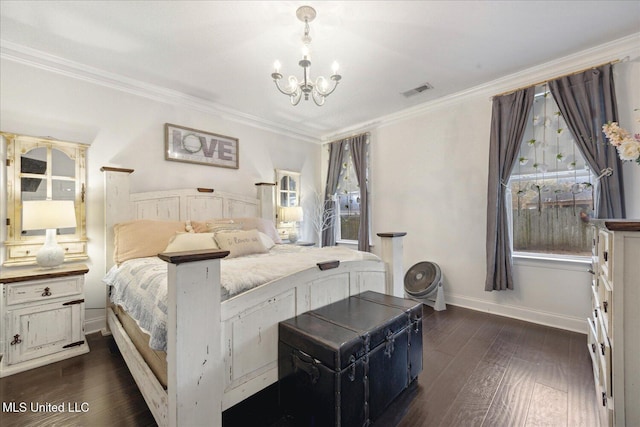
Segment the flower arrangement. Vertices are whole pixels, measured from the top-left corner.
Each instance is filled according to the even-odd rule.
[[[640,165],[640,134],[636,134],[633,136],[623,128],[619,127],[618,122],[610,122],[602,126],[603,132],[606,136],[611,144],[617,148],[620,159],[634,161]]]

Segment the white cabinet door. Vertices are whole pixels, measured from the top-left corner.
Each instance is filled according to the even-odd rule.
[[[84,340],[82,328],[84,321],[84,303],[53,303],[44,305],[34,306],[15,310],[8,312],[9,326],[7,330],[8,352],[8,364],[13,364],[56,353],[80,344]]]

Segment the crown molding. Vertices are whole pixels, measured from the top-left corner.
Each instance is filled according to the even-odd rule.
[[[401,111],[380,117],[374,120],[353,125],[322,137],[323,142],[331,141],[343,138],[354,133],[386,126],[422,115],[431,111],[437,110],[451,106],[473,97],[485,97],[489,101],[495,95],[531,85],[537,82],[550,80],[586,68],[610,61],[621,60],[619,61],[634,60],[640,57],[640,33],[636,33],[629,36],[538,65],[504,77],[431,101],[426,102]]]
[[[224,119],[289,137],[296,138],[306,142],[321,143],[338,139],[352,134],[390,125],[399,122],[459,103],[471,97],[484,96],[489,100],[495,95],[540,81],[549,80],[602,62],[620,60],[627,56],[634,59],[640,56],[640,32],[629,36],[555,60],[434,100],[423,103],[404,110],[350,126],[329,134],[319,134],[273,122],[203,99],[88,66],[5,40],[0,40],[0,58],[59,74],[160,102],[181,106],[217,116]]]
[[[221,118],[278,134],[299,139],[303,141],[316,143],[320,143],[320,136],[312,134],[305,130],[286,126],[266,120],[262,118],[241,112],[204,99],[154,85],[72,61],[15,43],[0,39],[0,58],[83,81],[156,101],[188,108],[221,117]]]

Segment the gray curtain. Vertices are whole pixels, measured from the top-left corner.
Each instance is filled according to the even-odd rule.
[[[368,134],[362,134],[351,139],[351,153],[360,191],[360,219],[358,235],[358,250],[370,252],[369,220],[370,216],[368,197],[369,198],[367,178],[368,161],[367,150]]]
[[[341,140],[330,144],[329,162],[327,178],[325,190],[325,215],[327,215],[327,211],[333,210],[335,213],[336,205],[334,198],[339,181],[343,161],[344,147],[347,141],[345,140]],[[335,235],[335,227],[332,222],[322,233],[322,246],[333,246],[336,244]]]
[[[605,168],[610,168],[614,172],[608,177],[603,177],[596,187],[597,191],[594,202],[595,206],[595,214],[597,218],[624,218],[625,214],[623,190],[623,180],[621,170],[621,161],[614,146],[606,142],[602,129],[603,125],[611,121],[617,121],[617,108],[612,68],[611,63],[581,73],[565,76],[549,82],[550,90],[580,150],[592,171],[598,176]]]
[[[517,159],[520,145],[526,126],[527,121],[533,102],[535,88],[531,87],[506,95],[493,97],[490,142],[488,188],[487,223],[486,253],[487,259],[487,272],[485,284],[485,291],[513,289],[512,264],[512,255],[509,217],[507,209],[512,209],[506,206],[507,186],[513,167]]]

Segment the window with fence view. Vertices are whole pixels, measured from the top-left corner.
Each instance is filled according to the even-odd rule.
[[[336,194],[338,209],[339,224],[337,228],[337,240],[358,241],[359,228],[360,224],[360,189],[351,154],[350,144],[346,144],[342,167]],[[368,144],[367,146],[367,156],[368,154]]]
[[[594,187],[596,180],[580,152],[553,98],[545,85],[538,87],[517,161],[514,167],[509,184],[511,192],[513,239],[513,252],[530,252],[565,255],[589,255],[591,244],[590,229],[584,220],[588,216],[593,216]]]

